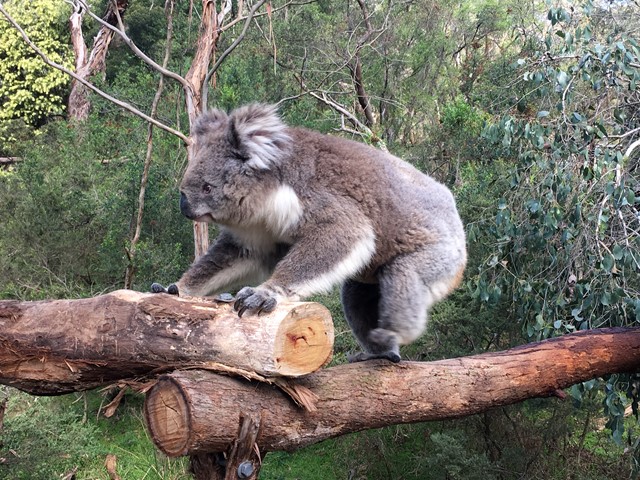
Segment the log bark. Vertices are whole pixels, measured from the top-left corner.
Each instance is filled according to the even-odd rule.
[[[395,424],[448,419],[466,416],[530,398],[563,395],[562,388],[609,373],[637,371],[640,367],[640,329],[612,328],[577,333],[496,353],[431,362],[403,362],[394,365],[384,361],[373,361],[332,367],[298,379],[294,383],[311,390],[317,396],[316,411],[306,411],[299,408],[277,388],[203,371],[182,371],[163,376],[147,394],[145,414],[152,438],[158,448],[170,456],[230,451],[243,417],[259,418],[260,427],[256,441],[259,451],[291,450],[343,434]]]
[[[0,382],[36,395],[54,395],[90,389],[124,379],[130,379],[178,368],[206,367],[216,363],[266,376],[294,376],[306,374],[323,366],[331,359],[334,332],[329,310],[316,303],[282,303],[270,314],[245,316],[240,319],[230,304],[195,298],[181,298],[165,294],[149,294],[122,290],[89,299],[29,302],[0,301]]]

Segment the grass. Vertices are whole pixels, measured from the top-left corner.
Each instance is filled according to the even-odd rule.
[[[585,414],[573,412],[571,405],[547,399],[510,407],[505,417],[499,409],[487,417],[477,416],[455,421],[403,425],[362,432],[330,440],[293,452],[271,452],[265,456],[260,478],[264,480],[383,480],[387,479],[414,480],[571,479],[587,480],[629,478],[629,458],[624,446],[615,446],[608,432],[594,429],[587,434],[583,449],[578,452],[577,442],[582,423],[570,421],[573,416]],[[168,459],[156,450],[148,437],[141,414],[143,396],[129,393],[112,418],[97,416],[100,405],[106,401],[98,391],[50,398],[30,396],[8,388],[9,399],[0,446],[0,480],[58,480],[74,470],[76,480],[110,480],[104,464],[108,454],[117,456],[117,472],[122,480],[190,480],[186,459]],[[559,423],[562,417],[570,431],[553,431],[552,443],[545,439],[550,425]],[[637,429],[635,418],[628,418],[629,429]],[[519,429],[516,442],[513,428]]]
[[[117,472],[123,480],[178,480],[191,478],[186,472],[186,459],[169,460],[157,451],[146,434],[141,414],[143,397],[131,394],[125,395],[125,403],[120,406],[114,417],[108,419],[97,415],[103,396],[97,392],[56,397],[33,397],[10,389],[0,452],[0,479],[23,480],[47,480],[58,479],[75,470],[75,479],[80,480],[110,480],[104,465],[107,454],[115,455],[117,459]]]

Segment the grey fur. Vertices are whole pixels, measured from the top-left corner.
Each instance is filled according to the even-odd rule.
[[[341,283],[346,318],[365,352],[354,357],[355,361],[381,357],[399,361],[399,346],[413,342],[425,329],[428,309],[459,284],[466,261],[465,235],[452,194],[446,187],[394,156],[357,142],[284,125],[273,107],[257,104],[240,108],[228,114],[215,110],[200,118],[194,130],[197,152],[187,169],[181,184],[181,211],[190,219],[217,223],[222,231],[206,255],[196,261],[176,284],[180,293],[191,295],[210,295],[245,285],[258,285],[240,290],[235,305],[240,314],[273,310],[277,302],[284,299],[297,300]]]

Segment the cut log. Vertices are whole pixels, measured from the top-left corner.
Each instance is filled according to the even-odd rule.
[[[117,381],[180,368],[204,367],[216,363],[266,376],[295,376],[307,374],[324,366],[331,358],[334,334],[332,321],[328,309],[316,303],[281,303],[271,314],[238,316],[230,304],[193,298],[184,298],[163,294],[149,294],[122,290],[89,299],[29,302],[0,301],[0,382],[36,395],[52,395],[91,389]]]
[[[387,425],[462,417],[529,398],[562,395],[559,389],[609,373],[637,371],[640,367],[640,329],[614,328],[581,332],[500,352],[432,362],[402,362],[394,365],[384,361],[372,361],[329,368],[295,380],[298,385],[308,388],[317,396],[316,411],[310,412],[299,408],[277,388],[203,371],[182,371],[162,376],[146,396],[145,415],[152,438],[157,447],[169,456],[229,451],[234,443],[243,417],[260,418],[260,427],[256,441],[259,451],[291,450],[343,434]]]

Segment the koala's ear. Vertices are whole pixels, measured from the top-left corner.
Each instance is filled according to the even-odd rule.
[[[230,114],[228,126],[227,137],[234,148],[246,152],[249,158],[246,164],[257,169],[268,169],[277,164],[291,144],[291,139],[286,131],[286,126],[282,121],[273,105],[254,104],[237,109]]]
[[[193,127],[193,135],[198,136],[204,136],[222,127],[228,119],[227,115],[223,110],[213,109],[201,115],[196,121]]]
[[[236,125],[236,120],[232,117],[229,122],[227,130],[227,139],[232,148],[236,150],[241,150],[242,144],[242,140],[237,130]]]

